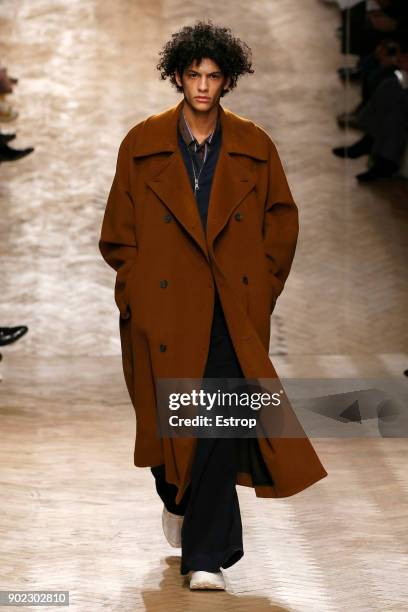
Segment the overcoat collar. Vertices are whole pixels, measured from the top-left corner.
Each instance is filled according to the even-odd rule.
[[[233,154],[243,155],[267,162],[268,153],[265,141],[256,134],[253,124],[225,109],[219,103],[219,115],[222,132],[222,141],[211,190],[208,211],[206,235],[203,229],[195,199],[177,140],[177,122],[184,100],[162,112],[147,119],[142,125],[142,129],[133,142],[130,153],[135,158],[168,152],[173,154],[166,157],[154,174],[144,179],[147,184],[165,204],[201,248],[207,260],[212,253],[214,240],[227,223],[230,216],[244,198],[256,185],[256,175],[236,159]]]

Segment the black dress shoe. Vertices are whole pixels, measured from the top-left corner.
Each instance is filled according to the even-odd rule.
[[[5,142],[5,143],[9,142],[15,138],[16,136],[16,134],[15,133],[11,134],[5,134],[0,132],[0,142]]]
[[[13,327],[0,327],[0,346],[8,345],[14,342],[24,335],[28,331],[28,327],[24,325]]]
[[[360,68],[356,66],[357,67],[342,67],[337,70],[338,74],[341,80],[344,81],[348,80],[353,81],[357,81],[361,80],[362,76],[362,73]]]
[[[385,178],[391,178],[397,170],[398,166],[392,161],[377,157],[372,166],[366,172],[360,173],[356,175],[356,179],[360,182],[372,182],[378,179]]]
[[[341,147],[336,147],[331,150],[337,156],[343,158],[347,157],[348,158],[355,159],[362,156],[370,153],[372,149],[373,144],[373,140],[370,135],[366,134],[358,141],[351,146]]]
[[[34,151],[34,147],[29,147],[24,149],[18,150],[19,149],[14,149],[8,146],[7,143],[0,141],[0,162],[8,162],[17,160],[29,154]]]
[[[372,182],[382,178],[391,178],[394,174],[396,170],[389,170],[391,169],[385,170],[381,165],[374,164],[370,169],[365,172],[360,172],[360,174],[356,174],[356,179],[361,183],[372,183]]]

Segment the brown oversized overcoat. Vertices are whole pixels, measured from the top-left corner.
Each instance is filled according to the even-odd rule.
[[[179,486],[176,502],[180,500],[188,484],[197,438],[161,438],[157,436],[155,380],[162,378],[203,378],[208,353],[215,291],[217,286],[233,344],[245,378],[279,378],[269,358],[270,317],[290,271],[298,238],[298,210],[290,191],[276,147],[267,133],[259,126],[219,105],[222,134],[222,143],[211,189],[206,234],[202,226],[197,206],[177,140],[177,119],[183,103],[182,99],[178,104],[150,117],[131,128],[120,144],[116,168],[102,224],[99,246],[103,258],[116,271],[115,300],[118,307],[124,377],[136,416],[136,435],[133,465],[143,467],[165,463],[167,480]],[[258,497],[286,497],[301,491],[328,475],[306,435],[302,437],[253,438],[246,448],[251,456],[244,457],[237,478],[237,484],[253,487]]]

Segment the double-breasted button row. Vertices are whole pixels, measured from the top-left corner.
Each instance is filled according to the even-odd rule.
[[[163,218],[166,223],[167,223],[171,222],[173,218],[172,215],[168,214],[165,214]]]
[[[242,282],[245,284],[248,284],[249,280],[248,282],[248,278],[245,274],[242,278]]]
[[[160,287],[162,288],[166,288],[168,285],[168,281],[166,279],[162,279],[161,281],[160,279]]]
[[[238,212],[236,212],[234,216],[237,221],[241,221],[243,217],[242,213]]]

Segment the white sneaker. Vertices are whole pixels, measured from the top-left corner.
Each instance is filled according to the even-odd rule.
[[[224,577],[221,571],[217,573],[200,570],[198,571],[192,571],[190,581],[190,589],[212,589],[225,590],[226,586],[225,582]]]
[[[162,525],[164,534],[168,542],[172,547],[179,548],[181,547],[181,529],[183,521],[183,516],[174,514],[168,511],[164,505],[162,516]]]

